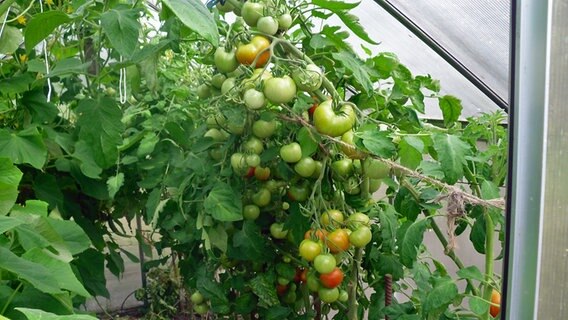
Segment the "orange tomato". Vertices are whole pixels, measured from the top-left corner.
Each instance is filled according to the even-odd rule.
[[[338,253],[344,251],[348,249],[350,245],[349,236],[348,232],[344,229],[336,229],[327,235],[326,239],[326,243],[332,253]]]
[[[499,313],[500,311],[500,307],[501,295],[498,291],[494,290],[493,289],[491,297],[491,301],[492,305],[490,307],[490,313],[492,317],[496,317]]]
[[[315,240],[311,238],[313,237],[317,237],[319,240],[324,241],[328,233],[326,230],[318,229],[320,230],[315,230],[315,232],[314,234],[314,230],[310,229],[311,230],[306,231],[304,237],[304,239],[310,239]]]
[[[236,52],[236,57],[239,62],[244,65],[252,65],[257,58],[255,67],[263,67],[268,61],[270,57],[270,50],[264,50],[270,47],[270,41],[266,38],[262,36],[257,35],[252,38],[250,43],[239,46]]]

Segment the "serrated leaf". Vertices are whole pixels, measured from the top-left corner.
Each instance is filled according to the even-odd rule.
[[[230,311],[229,300],[225,294],[223,289],[219,283],[215,282],[211,279],[209,274],[204,275],[206,276],[201,276],[197,281],[197,288],[210,303],[212,311],[221,314],[225,314]]]
[[[18,186],[23,174],[16,166],[14,166],[11,160],[7,158],[0,158],[0,216],[5,215],[8,213],[16,201],[18,194]]]
[[[318,145],[318,141],[314,140],[314,135],[312,135],[307,127],[302,127],[296,135],[296,139],[301,146],[302,153],[302,157],[309,157],[317,151]]]
[[[204,201],[204,210],[216,220],[226,222],[243,220],[242,211],[242,201],[240,196],[235,193],[231,186],[223,182],[217,182]]]
[[[124,175],[125,174],[121,173],[116,174],[118,175],[112,176],[107,180],[107,185],[110,198],[113,199],[115,195],[119,190],[122,186],[124,182]]]
[[[237,250],[236,254],[239,254],[235,258],[242,260],[263,261],[267,261],[271,259],[274,253],[270,248],[264,237],[262,236],[260,228],[253,221],[244,221],[242,229],[234,233],[233,240],[233,245]]]
[[[429,291],[424,302],[423,307],[423,311],[425,315],[436,311],[439,309],[444,309],[451,304],[458,294],[458,289],[456,284],[449,278],[444,278],[437,281],[432,290]]]
[[[445,126],[448,126],[457,121],[461,114],[463,108],[461,102],[461,100],[453,96],[449,95],[446,95],[439,98],[439,106],[442,112]]]
[[[139,16],[139,11],[136,9],[111,9],[101,15],[101,25],[104,31],[104,33],[109,39],[113,47],[123,56],[129,58],[133,55],[138,46],[139,31],[141,26],[138,20]]]
[[[396,281],[404,277],[404,267],[401,262],[398,256],[390,254],[379,254],[378,258],[378,262],[375,266],[380,274],[390,274],[395,282]]]
[[[268,320],[273,320],[288,319],[288,317],[293,311],[293,310],[287,307],[279,305],[277,305],[270,308],[266,311],[265,318]],[[305,318],[308,319],[310,318]]]
[[[28,163],[37,169],[41,169],[47,159],[47,149],[44,143],[43,139],[35,126],[15,133],[6,130],[0,129],[0,157],[5,157],[11,159],[15,164]]]
[[[481,297],[474,296],[470,296],[469,299],[469,305],[471,309],[472,312],[478,315],[482,316],[482,315],[486,314],[490,307],[490,304]]]
[[[423,159],[422,154],[424,150],[424,145],[423,140],[417,137],[411,136],[406,136],[402,138],[399,144],[399,151],[400,161],[402,165],[411,169],[415,169],[419,166]]]
[[[304,232],[310,228],[311,223],[311,219],[303,214],[302,213],[298,202],[292,202],[288,211],[290,213],[287,219],[284,224],[284,230],[288,230],[289,233],[291,233],[291,237],[295,244],[298,246],[303,239]]]
[[[382,245],[386,248],[394,249],[395,247],[396,233],[398,225],[397,213],[393,207],[389,206],[384,210],[379,211],[379,220],[381,227],[381,231]]]
[[[370,38],[368,34],[360,23],[358,17],[345,11],[339,11],[335,10],[334,12],[351,31],[360,38],[365,41],[371,44],[378,45],[378,43]]]
[[[0,37],[0,53],[8,55],[14,53],[18,49],[20,45],[24,40],[23,36],[21,32],[18,28],[11,26],[4,26],[4,30]]]
[[[371,130],[366,130],[361,132],[356,132],[355,135],[360,138],[363,145],[369,152],[375,155],[379,156],[383,158],[389,158],[393,156],[396,151],[395,145],[392,141],[392,139],[388,137],[389,133],[385,131]]]
[[[360,3],[360,1],[356,2],[346,2],[342,1],[326,0],[312,0],[313,4],[322,8],[327,9],[332,11],[337,10],[348,10],[356,8]]]
[[[423,239],[424,233],[429,225],[429,220],[425,219],[415,221],[408,229],[407,229],[401,244],[401,251],[400,253],[401,261],[406,267],[411,268],[416,260],[418,254],[418,250],[422,243]]]
[[[337,53],[332,53],[332,57],[350,71],[359,84],[360,84],[365,92],[373,92],[373,84],[368,74],[365,70],[365,66],[364,62],[359,59],[352,53],[348,51],[343,50]]]
[[[469,266],[471,267],[464,268],[457,271],[457,274],[460,278],[465,279],[471,279],[473,280],[484,281],[484,276],[478,268],[477,266]]]
[[[199,34],[206,40],[216,47],[219,45],[219,36],[216,23],[211,14],[200,0],[161,0],[180,20],[185,26]]]
[[[261,274],[251,280],[249,284],[254,294],[258,296],[260,301],[258,302],[266,307],[270,307],[275,306],[280,304],[276,291],[273,277],[270,276],[270,274]]]
[[[454,184],[463,177],[463,166],[465,162],[465,156],[469,154],[470,150],[470,145],[463,141],[457,136],[445,134],[433,134],[434,148],[438,155],[438,160],[440,161],[442,169],[445,175],[445,180],[450,184]]]
[[[227,251],[228,239],[228,235],[225,228],[223,224],[216,224],[218,225],[214,228],[206,228],[209,238],[209,240],[212,246],[218,248],[221,252],[225,253]]]
[[[31,52],[35,46],[52,33],[57,27],[70,21],[71,21],[70,17],[62,11],[54,10],[34,14],[28,23],[24,31],[26,52]]]

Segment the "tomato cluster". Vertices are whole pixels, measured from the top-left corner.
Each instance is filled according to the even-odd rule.
[[[190,297],[190,301],[192,302],[193,308],[196,313],[200,315],[203,315],[208,313],[209,309],[208,301],[206,301],[204,297],[200,291],[197,290],[192,293]]]

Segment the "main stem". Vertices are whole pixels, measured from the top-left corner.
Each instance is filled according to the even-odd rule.
[[[362,256],[363,249],[358,247],[355,251],[354,260],[352,267],[352,271],[351,278],[349,285],[349,290],[348,294],[349,298],[348,303],[348,320],[358,320],[358,309],[357,294],[359,274],[360,267]]]
[[[485,211],[486,235],[485,269],[485,284],[483,298],[487,301],[491,301],[491,297],[493,288],[490,284],[492,282],[494,262],[493,259],[494,233],[494,224],[492,219],[490,215],[486,209]],[[489,308],[485,314],[484,313],[483,319],[488,320],[490,319]]]

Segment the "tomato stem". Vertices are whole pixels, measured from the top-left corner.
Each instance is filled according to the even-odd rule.
[[[347,318],[351,320],[358,320],[358,309],[357,294],[358,282],[360,266],[362,258],[363,250],[362,248],[356,248],[355,250],[352,273],[351,278],[348,289],[349,291],[348,310],[348,314]]]
[[[485,284],[483,298],[488,301],[491,301],[491,298],[493,289],[490,284],[493,277],[493,269],[494,265],[493,260],[494,233],[494,224],[492,219],[487,209],[486,208],[484,213],[485,219],[486,229],[485,272]],[[490,319],[490,308],[488,308],[487,312],[483,315],[483,319]]]

